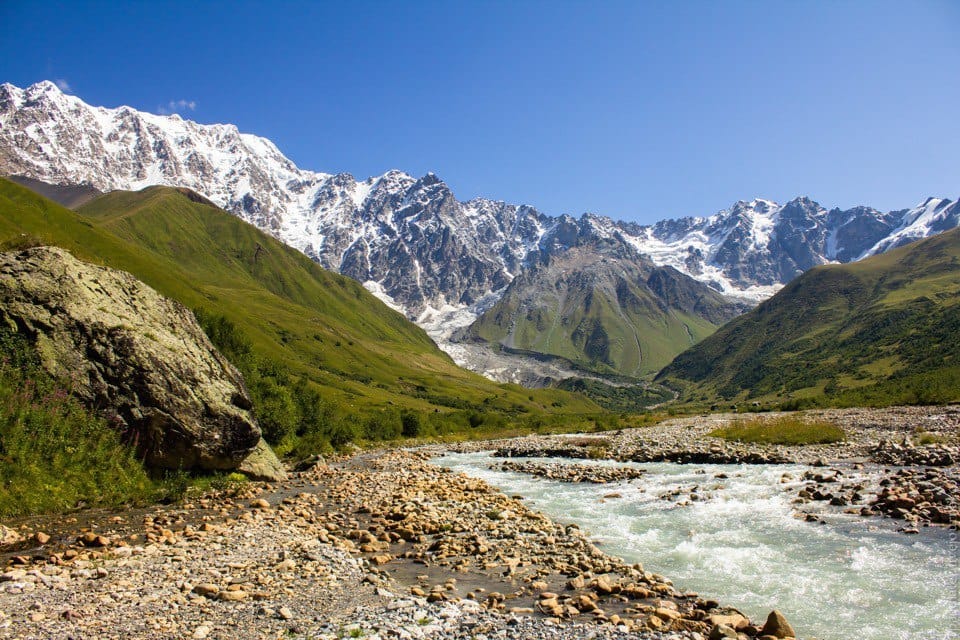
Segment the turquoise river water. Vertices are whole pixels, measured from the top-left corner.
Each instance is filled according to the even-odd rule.
[[[562,523],[577,523],[602,550],[670,578],[676,586],[738,608],[760,622],[773,607],[782,610],[801,638],[827,640],[944,640],[960,638],[960,608],[958,602],[958,541],[956,531],[925,529],[916,535],[897,534],[893,521],[832,513],[825,515],[826,524],[804,522],[795,516],[796,483],[781,481],[785,472],[798,479],[807,468],[794,465],[719,465],[631,464],[649,472],[639,481],[596,485],[555,482],[523,474],[490,470],[497,461],[486,453],[447,455],[434,463],[483,479],[510,495],[523,495],[525,503]],[[676,491],[687,495],[694,487],[702,500],[680,506],[659,496]],[[621,498],[603,499],[613,491],[621,494]]]

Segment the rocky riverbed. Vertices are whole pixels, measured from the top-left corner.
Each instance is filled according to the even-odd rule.
[[[707,435],[713,430],[739,420],[772,420],[782,415],[774,413],[753,415],[717,414],[671,419],[651,427],[592,434],[533,436],[508,440],[458,444],[453,449],[463,452],[491,449],[495,457],[508,459],[504,464],[512,469],[542,476],[584,475],[586,471],[565,471],[549,464],[513,461],[509,458],[553,457],[631,462],[673,462],[687,464],[806,464],[824,468],[822,472],[804,476],[805,485],[798,491],[796,503],[802,516],[818,519],[809,507],[826,504],[865,516],[881,515],[905,521],[901,531],[914,534],[918,527],[936,525],[960,529],[960,406],[940,407],[898,407],[887,409],[839,409],[804,412],[805,418],[837,424],[848,434],[844,442],[803,446],[787,446],[730,442]]]
[[[276,484],[249,483],[177,505],[116,513],[84,512],[62,519],[38,518],[3,524],[5,566],[0,574],[0,638],[345,638],[629,638],[679,639],[791,637],[795,633],[780,616],[752,621],[708,597],[676,589],[669,579],[602,553],[577,527],[556,523],[483,482],[430,465],[429,458],[452,447],[435,445],[414,451],[380,451],[315,464]],[[831,413],[850,435],[847,443],[806,448],[750,447],[706,439],[704,434],[732,417],[710,416],[674,420],[654,427],[597,435],[533,437],[509,441],[455,445],[452,449],[495,449],[511,455],[542,456],[562,451],[579,458],[672,459],[685,451],[697,457],[786,459],[821,464],[825,476],[805,480],[810,503],[820,484],[845,499],[859,492],[868,503],[860,508],[902,517],[915,513],[956,524],[957,462],[935,467],[917,466],[909,461],[957,460],[958,407]],[[934,447],[917,452],[911,443],[918,426],[935,437]],[[889,470],[883,477],[859,480],[856,465]],[[891,457],[881,467],[871,460],[880,454]],[[600,475],[586,476],[574,469],[582,480],[608,480]]]
[[[722,624],[757,637],[763,626],[696,594],[678,592],[667,579],[603,554],[576,527],[557,524],[479,481],[432,466],[425,452],[382,452],[314,466],[277,485],[250,484],[172,508],[157,508],[134,514],[93,514],[81,529],[43,519],[20,523],[15,530],[24,539],[6,554],[7,565],[0,577],[0,638],[232,638],[297,637],[497,638],[516,637],[569,638],[706,638]],[[770,628],[786,628],[774,617]]]
[[[577,483],[582,482],[601,484],[633,480],[643,477],[646,472],[641,469],[626,467],[607,467],[585,464],[568,464],[546,463],[531,461],[517,461],[510,460],[490,466],[503,471],[512,471],[520,473],[525,473],[552,480]]]

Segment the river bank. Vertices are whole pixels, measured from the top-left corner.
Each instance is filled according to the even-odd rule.
[[[823,506],[841,507],[867,517],[880,515],[903,521],[902,531],[910,534],[925,526],[960,527],[960,406],[939,407],[896,407],[885,409],[834,409],[803,412],[804,418],[836,424],[848,435],[844,441],[828,444],[793,446],[729,442],[708,435],[711,431],[739,420],[774,420],[783,414],[769,413],[745,416],[738,414],[714,414],[671,419],[650,427],[592,434],[548,436],[534,435],[510,440],[458,443],[447,448],[457,452],[492,451],[493,456],[509,467],[511,458],[562,458],[627,462],[673,462],[683,464],[753,464],[765,465],[802,464],[823,469],[805,474],[796,494],[797,511],[814,519]],[[550,477],[571,471],[527,464],[529,473]]]
[[[525,452],[561,447],[587,449],[568,437],[538,437],[500,442],[427,447],[414,451],[378,451],[322,462],[274,485],[251,483],[179,505],[119,513],[83,512],[60,520],[39,518],[10,523],[23,541],[4,547],[6,564],[0,576],[0,638],[342,638],[601,638],[702,639],[738,631],[746,637],[793,635],[775,616],[766,629],[762,619],[752,621],[704,595],[679,590],[666,578],[602,552],[578,528],[555,522],[484,482],[431,465],[430,457],[448,450],[522,447]],[[903,414],[924,420],[924,429],[955,435],[960,410],[943,408],[922,413],[862,414],[852,432],[868,434],[836,449],[790,453],[825,463],[855,464],[884,438],[907,429]],[[709,415],[621,433],[577,437],[581,439],[608,438],[614,443],[603,450],[618,451],[628,442],[638,443],[636,450],[713,450],[713,443],[700,443],[701,431],[722,420]],[[956,464],[940,469],[955,478]]]
[[[130,517],[106,514],[86,520],[85,530],[31,531],[25,522],[20,532],[34,541],[7,558],[9,564],[0,577],[0,638],[189,638],[338,637],[473,638],[523,637],[564,638],[598,637],[705,638],[720,621],[758,634],[762,627],[696,594],[678,592],[667,579],[602,553],[575,527],[558,524],[482,482],[430,465],[427,452],[380,452],[316,466],[277,486],[252,484],[174,508],[158,508]]]

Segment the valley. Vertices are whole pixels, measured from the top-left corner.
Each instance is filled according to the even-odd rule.
[[[0,638],[339,638],[733,640],[954,638],[960,485],[960,202],[919,192],[912,208],[826,207],[809,197],[738,200],[727,208],[643,224],[589,212],[575,215],[482,197],[461,200],[435,172],[390,170],[364,179],[300,167],[272,141],[230,124],[202,124],[173,112],[89,105],[58,81],[0,85],[0,552]]]
[[[127,512],[83,512],[68,520],[33,518],[11,522],[22,541],[6,548],[12,563],[0,577],[0,637],[149,637],[163,635],[247,638],[288,635],[327,638],[405,635],[424,638],[513,637],[518,633],[545,638],[601,637],[702,638],[722,624],[755,637],[766,627],[766,601],[787,604],[797,585],[823,577],[802,565],[805,539],[831,545],[829,553],[882,554],[885,578],[895,582],[915,572],[888,559],[908,538],[928,549],[929,571],[924,574],[925,606],[912,601],[879,611],[866,578],[858,601],[817,604],[827,588],[809,592],[809,604],[822,613],[824,608],[867,638],[940,638],[950,631],[950,564],[943,526],[908,517],[858,516],[820,500],[796,498],[816,485],[832,492],[852,482],[864,485],[862,504],[880,501],[885,465],[920,471],[929,463],[903,449],[894,461],[883,443],[915,438],[919,429],[944,439],[936,448],[957,459],[958,406],[804,413],[804,420],[828,419],[845,427],[847,441],[824,446],[733,445],[706,434],[739,418],[712,414],[617,432],[422,447],[405,451],[373,451],[322,460],[275,484],[248,483],[189,498],[181,504]],[[689,575],[675,585],[659,572],[675,580],[688,560],[667,573],[673,555],[685,553],[684,538],[666,539],[651,553],[643,530],[619,531],[600,514],[625,507],[648,503],[664,532],[692,525],[700,537],[722,535],[700,520],[705,509],[717,520],[729,509],[758,510],[750,528],[784,527],[789,536],[788,560],[763,552],[760,563],[735,560],[740,582],[749,581],[751,605],[726,587],[731,569],[720,553],[737,553],[732,541],[702,551],[726,569],[713,577]],[[612,470],[612,464],[587,453],[600,449],[621,461],[648,454],[651,443],[665,451],[702,451],[712,458],[676,467],[683,479],[663,482],[661,466],[637,465],[638,477],[604,480],[584,495],[565,497],[579,485],[555,486],[522,473],[498,474],[487,470],[505,457],[575,455],[581,466]],[[785,615],[798,637],[831,637],[806,607],[790,603]],[[950,493],[944,508],[956,511],[956,463],[948,462],[940,485]],[[755,505],[747,495],[759,491],[774,491]],[[735,464],[759,455],[769,457],[765,464]],[[755,472],[789,479],[747,480]],[[716,586],[693,594],[691,581]],[[689,519],[686,525],[669,524],[670,516]],[[790,580],[767,581],[768,572]],[[738,612],[750,609],[754,623]],[[527,496],[508,496],[495,488]]]

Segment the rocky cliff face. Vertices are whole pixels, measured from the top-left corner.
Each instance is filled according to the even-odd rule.
[[[78,261],[61,248],[40,247],[18,252],[0,254],[0,321],[35,340],[44,367],[54,376],[69,381],[76,396],[95,409],[108,415],[136,446],[148,465],[157,468],[224,470],[240,468],[261,442],[260,430],[251,412],[251,402],[238,371],[214,348],[188,309],[162,296],[127,273]],[[275,458],[264,461],[262,446],[257,461],[259,477],[274,478],[283,473]]]

